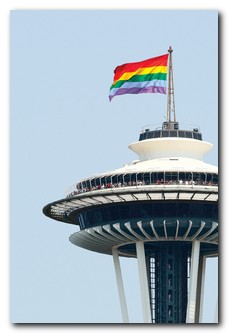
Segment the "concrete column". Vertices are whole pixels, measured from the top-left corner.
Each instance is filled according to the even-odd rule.
[[[199,297],[198,295],[199,303],[199,314],[197,315],[199,320],[199,323],[203,323],[203,310],[204,298],[205,280],[206,262],[206,256],[203,256],[201,260],[200,269],[200,275],[201,273],[200,282],[200,286],[198,290]]]
[[[136,247],[138,266],[140,284],[141,300],[142,304],[143,320],[144,323],[152,323],[152,319],[150,307],[149,289],[148,284],[147,275],[146,264],[144,246],[144,242],[142,241],[137,241],[136,243]]]
[[[199,261],[200,245],[200,241],[195,240],[192,243],[191,266],[189,288],[188,303],[187,308],[186,323],[195,323],[196,300],[197,298],[197,287],[198,275]]]
[[[120,303],[122,315],[123,323],[129,323],[129,320],[127,307],[124,288],[122,277],[120,263],[117,248],[113,246],[112,251],[113,259],[116,277],[117,284],[119,296]]]

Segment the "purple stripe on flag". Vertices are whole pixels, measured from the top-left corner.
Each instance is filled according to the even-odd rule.
[[[109,100],[111,101],[114,96],[118,95],[131,94],[148,93],[159,93],[166,94],[166,87],[161,87],[149,86],[151,87],[146,87],[142,88],[138,87],[126,88],[121,88],[116,91],[114,95],[109,95]]]

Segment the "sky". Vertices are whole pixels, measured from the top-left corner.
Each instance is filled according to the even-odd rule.
[[[33,10],[13,10],[10,15],[10,321],[16,323],[122,323],[112,257],[87,251],[71,244],[67,238],[76,231],[77,227],[52,220],[43,215],[42,209],[47,203],[63,198],[67,187],[85,177],[121,167],[125,163],[137,158],[127,147],[132,142],[137,141],[141,128],[147,124],[159,124],[163,123],[166,107],[166,96],[159,94],[126,95],[114,98],[110,103],[108,98],[114,68],[123,63],[142,60],[166,53],[169,46],[173,47],[173,56],[176,111],[178,121],[185,126],[191,124],[200,126],[204,140],[213,143],[214,147],[204,161],[218,166],[218,52],[217,11],[160,11],[148,10],[128,11],[75,10],[55,11]],[[121,259],[129,309],[130,322],[142,323],[139,292],[134,288],[138,286],[137,264],[134,259]],[[217,261],[211,258],[207,265],[207,274],[210,278],[206,285],[205,322],[211,322],[214,316],[217,285]]]

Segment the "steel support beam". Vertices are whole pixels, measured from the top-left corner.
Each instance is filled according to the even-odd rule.
[[[138,263],[139,278],[140,284],[141,300],[142,304],[143,320],[144,323],[152,323],[150,304],[149,292],[147,275],[146,264],[145,256],[144,243],[143,241],[137,241],[136,244],[137,259]]]
[[[129,320],[127,306],[125,295],[124,287],[122,277],[120,263],[117,248],[113,246],[112,251],[113,259],[116,277],[117,284],[119,296],[120,303],[122,315],[123,323],[129,323]]]
[[[199,272],[198,277],[199,275],[198,281],[197,296],[198,302],[198,306],[196,312],[196,322],[201,323],[203,323],[203,312],[204,296],[205,280],[206,262],[206,256],[202,256],[200,257],[199,268]]]
[[[197,292],[198,271],[199,265],[200,242],[200,241],[195,240],[192,244],[191,265],[191,269],[189,286],[189,290],[188,303],[187,310],[186,323],[195,323],[196,306]]]

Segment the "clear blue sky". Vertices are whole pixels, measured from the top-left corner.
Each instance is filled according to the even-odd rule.
[[[205,140],[215,144],[212,152],[207,155],[205,161],[218,166],[217,140],[218,136],[218,70],[217,11],[99,11],[22,11],[14,10],[10,16],[10,166],[11,193],[10,202],[11,237],[10,241],[11,279],[10,292],[11,321],[21,323],[117,323],[122,322],[112,257],[87,251],[72,245],[67,238],[77,230],[74,226],[57,222],[42,215],[43,205],[64,197],[64,192],[67,187],[84,177],[120,167],[125,163],[137,158],[127,147],[132,142],[137,141],[141,127],[147,124],[163,123],[166,107],[166,96],[161,94],[120,95],[109,102],[108,95],[115,67],[126,62],[139,61],[166,53],[170,44],[174,48],[173,58],[177,120],[182,124],[192,124],[200,126]],[[142,322],[139,293],[133,289],[138,283],[136,260],[122,259],[124,282],[126,286],[129,311],[131,322]],[[217,260],[208,260],[207,272],[210,278],[206,287],[205,321],[211,321],[214,317],[217,283]]]

